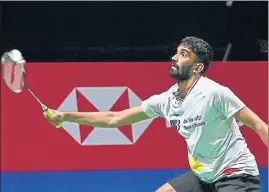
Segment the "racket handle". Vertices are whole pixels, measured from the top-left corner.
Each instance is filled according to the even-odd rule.
[[[53,117],[53,113],[50,109],[46,109],[48,110],[45,110],[46,115],[51,118]],[[62,123],[58,123],[60,124],[56,125],[56,128],[61,128],[62,127]]]

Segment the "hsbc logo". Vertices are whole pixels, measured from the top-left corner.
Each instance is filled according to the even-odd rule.
[[[59,107],[58,110],[63,111],[70,111],[74,112],[81,111],[89,112],[100,111],[112,111],[123,110],[132,107],[139,106],[142,101],[130,88],[126,87],[77,87],[72,90]],[[132,145],[141,137],[144,132],[149,126],[153,119],[149,119],[131,125],[126,127],[126,126],[121,129],[119,128],[94,128],[88,133],[86,133],[86,136],[82,137],[83,132],[86,128],[76,123],[68,122],[63,122],[63,129],[76,141],[81,145],[87,146],[92,145]]]

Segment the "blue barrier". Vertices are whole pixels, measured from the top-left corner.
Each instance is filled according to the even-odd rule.
[[[1,172],[1,191],[4,192],[139,192],[152,192],[165,182],[175,177],[188,171],[188,169],[175,169],[171,170],[142,170],[98,171],[83,171],[39,172]],[[268,168],[260,168],[260,175],[262,183],[261,188],[261,192],[268,192]]]

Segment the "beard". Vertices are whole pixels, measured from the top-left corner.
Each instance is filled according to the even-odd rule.
[[[183,65],[180,69],[177,65],[173,65],[172,63],[172,66],[169,72],[169,76],[173,78],[178,81],[185,81],[191,78],[191,73],[192,65],[186,65],[188,64]]]

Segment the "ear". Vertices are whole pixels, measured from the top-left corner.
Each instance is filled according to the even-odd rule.
[[[194,73],[201,73],[201,70],[202,72],[204,68],[204,64],[202,63],[197,63],[193,70]]]

